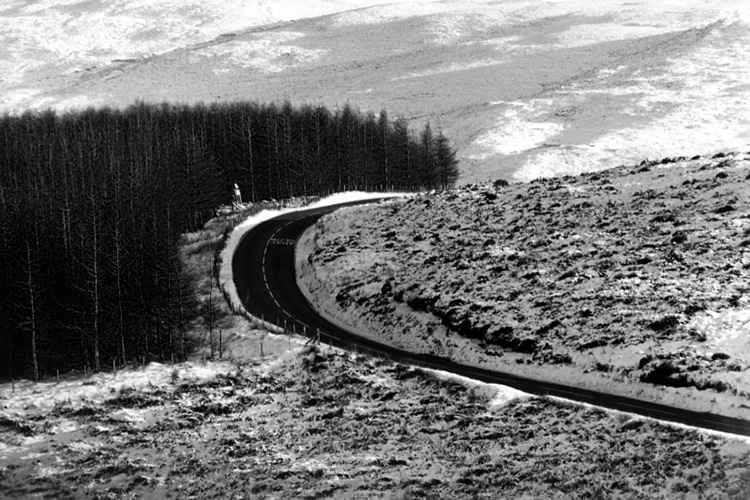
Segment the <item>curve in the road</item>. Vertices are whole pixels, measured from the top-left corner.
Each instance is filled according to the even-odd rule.
[[[486,382],[506,385],[531,394],[555,396],[653,418],[739,435],[750,436],[750,422],[737,418],[683,409],[546,381],[532,379],[458,363],[431,355],[413,353],[374,341],[322,317],[307,300],[297,285],[295,273],[295,244],[301,234],[320,217],[344,205],[336,205],[327,207],[303,210],[288,213],[262,223],[249,230],[242,238],[232,259],[232,272],[238,295],[250,315],[263,319],[291,331],[319,337],[321,341],[335,346],[388,358],[404,363],[447,371]]]

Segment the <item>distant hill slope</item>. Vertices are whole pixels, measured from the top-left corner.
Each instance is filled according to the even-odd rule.
[[[540,176],[600,170],[612,164],[640,162],[643,158],[701,154],[744,148],[750,137],[750,72],[750,4],[744,0],[622,1],[583,0],[532,2],[518,0],[391,2],[379,4],[373,0],[259,1],[222,0],[213,2],[145,0],[78,1],[68,0],[17,0],[0,6],[0,110],[15,111],[40,107],[120,106],[134,100],[183,102],[248,100],[318,103],[332,107],[348,102],[376,113],[383,107],[420,125],[428,119],[458,146],[464,183],[504,178],[526,180]]]
[[[691,159],[668,159],[575,177],[552,178],[506,186],[502,183],[468,186],[444,193],[424,194],[383,205],[344,209],[324,218],[300,240],[299,279],[325,313],[395,345],[471,363],[677,405],[750,419],[750,153]]]

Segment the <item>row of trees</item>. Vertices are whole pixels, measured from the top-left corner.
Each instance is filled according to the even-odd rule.
[[[305,196],[352,189],[368,190],[446,188],[454,184],[458,175],[456,155],[441,132],[435,133],[428,123],[416,137],[410,130],[405,119],[400,118],[392,122],[384,110],[378,114],[362,113],[347,105],[333,114],[325,107],[303,106],[297,109],[287,102],[280,106],[242,103],[218,106],[177,109],[172,121],[183,128],[205,130],[206,145],[217,160],[226,176],[238,181],[250,201],[273,198],[280,199],[297,195]]]
[[[0,376],[40,376],[55,370],[86,366],[97,370],[116,359],[121,364],[133,359],[166,359],[184,356],[190,347],[184,332],[199,313],[191,280],[177,252],[179,234],[199,228],[231,195],[230,184],[237,182],[251,201],[326,193],[346,189],[381,190],[449,187],[457,178],[455,153],[441,133],[434,133],[428,125],[418,135],[410,132],[404,120],[389,121],[387,114],[363,114],[348,106],[333,113],[323,107],[239,103],[209,106],[135,105],[123,110],[103,109],[60,115],[50,112],[0,117]]]

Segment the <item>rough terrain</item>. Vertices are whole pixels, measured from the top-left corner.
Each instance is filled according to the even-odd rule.
[[[324,218],[299,241],[298,278],[310,297],[327,315],[392,344],[465,362],[690,408],[750,419],[750,154],[738,153],[647,162],[586,175],[539,179],[530,183],[469,185],[452,191],[417,195],[406,200],[341,210]]]
[[[127,498],[150,497],[208,498],[333,498],[337,499],[404,498],[694,498],[745,499],[750,491],[750,447],[748,443],[567,404],[543,398],[521,398],[493,405],[494,387],[463,384],[392,363],[310,346],[296,349],[274,361],[238,363],[231,370],[220,364],[213,377],[184,377],[185,368],[175,367],[170,378],[138,387],[123,386],[96,400],[78,397],[50,408],[4,408],[0,414],[0,491],[9,498]],[[77,383],[107,387],[106,377]]]
[[[305,343],[305,339],[259,332],[228,312],[209,276],[217,238],[226,224],[233,224],[231,217],[212,221],[202,231],[186,235],[182,242],[186,264],[196,275],[200,299],[206,306],[205,322],[196,326],[195,337],[205,336],[206,346],[193,361],[172,365],[155,363],[95,374],[69,374],[35,383],[28,381],[0,384],[0,494],[5,498],[247,498],[260,499],[327,498],[341,499],[400,498],[686,498],[745,499],[750,493],[750,441],[677,427],[544,398],[532,398],[505,387],[483,384],[439,372],[425,371]],[[213,318],[214,334],[208,335],[209,318]]]

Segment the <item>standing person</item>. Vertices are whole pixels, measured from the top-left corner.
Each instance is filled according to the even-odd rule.
[[[233,198],[232,202],[234,210],[235,209],[241,209],[242,207],[242,202],[240,189],[237,183],[234,183],[233,188]]]

